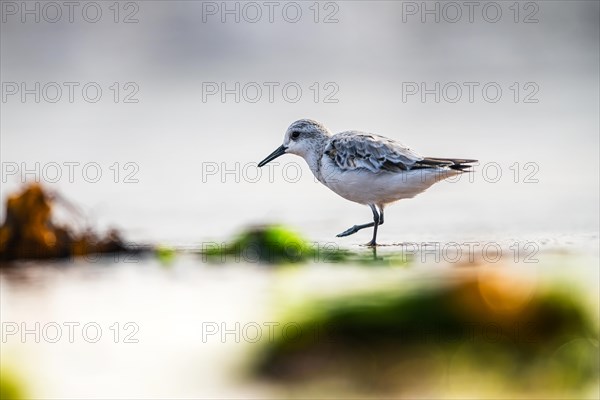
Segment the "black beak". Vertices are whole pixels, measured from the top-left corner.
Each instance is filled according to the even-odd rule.
[[[261,167],[265,165],[271,161],[286,153],[287,148],[283,145],[282,145],[273,152],[258,164],[258,167]]]

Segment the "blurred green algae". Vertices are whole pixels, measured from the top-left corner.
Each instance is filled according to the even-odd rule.
[[[11,371],[4,367],[0,369],[0,400],[19,400],[27,398],[23,382]]]
[[[533,288],[530,295],[522,295],[532,288],[518,279],[501,274],[481,274],[473,273],[454,281],[371,293],[309,301],[299,308],[289,312],[284,320],[294,325],[293,334],[282,329],[276,330],[273,340],[265,340],[261,351],[256,354],[254,374],[272,381],[303,388],[322,387],[334,382],[354,393],[421,393],[425,390],[437,393],[446,389],[463,394],[476,387],[478,393],[495,393],[583,395],[598,386],[599,365],[598,330],[589,308],[575,292],[559,285]],[[340,393],[337,386],[332,392]]]
[[[175,248],[163,245],[159,245],[154,249],[154,253],[156,257],[163,266],[168,266],[172,265],[176,258],[177,252]]]

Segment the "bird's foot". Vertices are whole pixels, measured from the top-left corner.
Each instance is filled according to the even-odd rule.
[[[353,234],[359,231],[358,227],[359,226],[355,225],[354,226],[341,233],[335,236],[338,237],[345,237]]]
[[[365,245],[365,246],[370,247],[377,247],[378,245],[375,240],[372,240],[366,244]]]

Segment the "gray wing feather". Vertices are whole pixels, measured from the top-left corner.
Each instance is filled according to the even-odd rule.
[[[349,131],[334,135],[324,151],[342,170],[367,169],[373,172],[378,172],[382,170],[396,171],[401,170],[409,170],[414,165],[425,158],[422,156],[400,143],[378,135],[354,131]]]

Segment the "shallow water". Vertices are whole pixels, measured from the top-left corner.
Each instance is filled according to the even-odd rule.
[[[68,262],[46,263],[24,263],[17,268],[3,269],[0,276],[0,305],[5,337],[2,346],[2,365],[21,376],[30,394],[47,398],[128,397],[132,398],[163,397],[285,397],[296,389],[244,377],[248,366],[260,349],[260,343],[251,343],[256,335],[249,325],[259,324],[263,336],[269,335],[268,323],[283,323],[282,314],[309,299],[355,293],[397,285],[417,287],[443,281],[480,268],[510,271],[534,288],[552,282],[576,289],[596,316],[598,312],[599,271],[596,238],[572,237],[538,245],[542,248],[534,257],[538,262],[514,262],[510,254],[495,263],[485,263],[481,256],[475,258],[480,267],[464,262],[446,262],[443,254],[437,263],[428,245],[425,257],[411,249],[411,261],[402,265],[387,265],[383,262],[354,264],[314,263],[276,267],[249,262],[205,263],[200,255],[180,254],[167,266],[151,256],[137,256],[129,258],[76,259]],[[402,250],[402,245],[379,248],[376,257],[385,260]],[[368,261],[374,255],[370,249],[352,247]],[[20,331],[11,336],[7,334],[7,324],[18,323]],[[22,327],[39,332],[39,344],[32,332],[22,337]],[[56,338],[56,323],[61,327],[61,335],[56,343],[49,343]],[[69,337],[68,323],[74,323],[73,338]],[[464,393],[462,387],[454,388],[457,393]],[[102,337],[95,338],[98,326]],[[434,392],[450,387],[441,385]],[[285,321],[295,321],[287,315]]]

